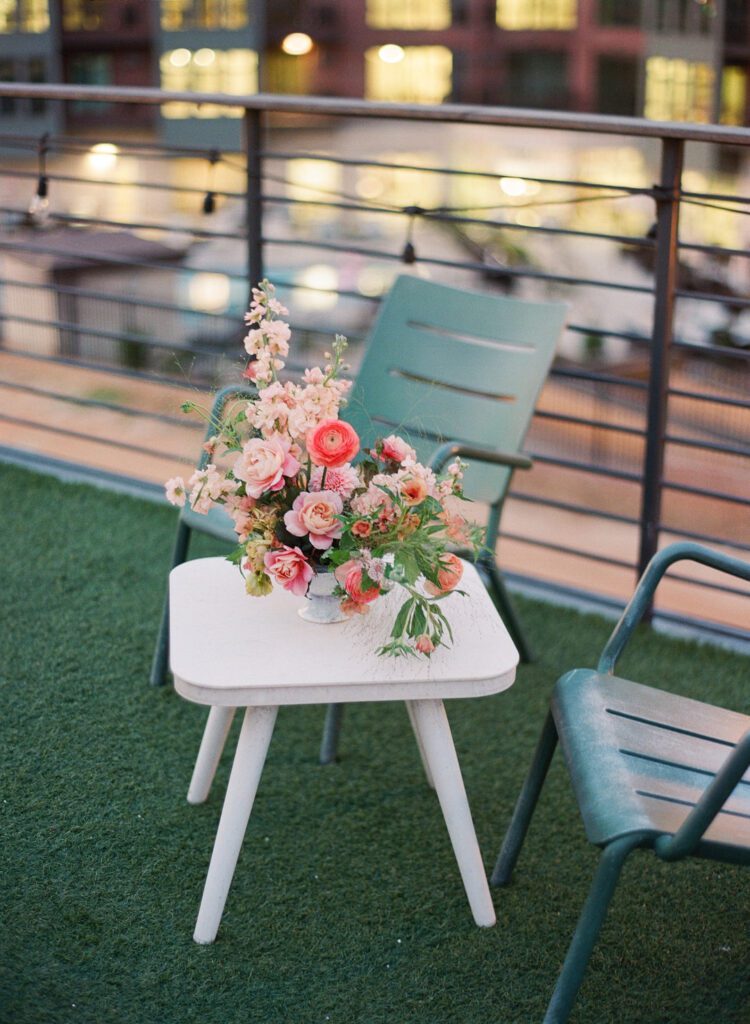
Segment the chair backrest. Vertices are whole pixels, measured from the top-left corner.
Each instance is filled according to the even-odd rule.
[[[206,514],[196,513],[187,503],[180,509],[180,520],[191,529],[211,536],[217,539],[233,543],[237,541],[233,522],[229,516],[221,507],[215,506]],[[215,395],[205,436],[206,441],[216,432],[214,426],[233,402],[246,401],[256,396],[257,392],[254,386],[246,385],[231,385],[222,389]],[[207,453],[204,449],[196,467],[202,469],[210,461]]]
[[[425,461],[443,441],[459,441],[514,454],[519,452],[564,324],[567,307],[561,303],[541,303],[465,291],[405,275],[398,277],[382,305],[344,416],[357,430],[365,445],[371,445],[377,437],[396,432],[406,437]],[[511,479],[509,469],[470,464],[464,483],[467,496],[475,500],[500,503]]]

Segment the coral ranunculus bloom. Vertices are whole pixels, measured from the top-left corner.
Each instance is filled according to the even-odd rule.
[[[330,419],[321,422],[318,426],[309,431],[306,438],[306,447],[312,461],[315,465],[331,468],[339,467],[350,461],[359,452],[360,442],[357,433],[348,423],[337,419]]]

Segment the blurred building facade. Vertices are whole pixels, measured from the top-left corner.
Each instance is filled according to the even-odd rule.
[[[160,86],[168,90],[216,92],[244,95],[257,91],[361,97],[387,101],[480,103],[642,116],[656,119],[747,124],[750,59],[750,11],[743,0],[430,0],[4,0],[0,0],[0,81]],[[63,112],[42,101],[5,100],[0,103],[0,130],[9,131],[79,130],[120,120],[122,127],[153,128],[165,142],[229,148],[239,140],[239,112],[179,103],[118,113],[106,104],[77,104]]]

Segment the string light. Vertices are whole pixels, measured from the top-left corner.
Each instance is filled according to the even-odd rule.
[[[405,243],[401,255],[401,261],[407,265],[412,265],[417,262],[417,256],[415,247],[412,240],[415,218],[425,212],[420,206],[410,206],[404,208],[403,212],[408,215],[409,219],[407,225],[407,230]]]
[[[210,215],[214,213],[216,205],[216,199],[214,187],[215,166],[221,156],[218,151],[214,149],[210,152],[209,157],[208,188],[203,200],[202,208],[205,215]]]
[[[38,147],[38,178],[36,190],[28,208],[28,216],[34,227],[42,227],[46,224],[49,214],[48,179],[46,172],[46,157],[49,137],[46,132],[40,139]]]

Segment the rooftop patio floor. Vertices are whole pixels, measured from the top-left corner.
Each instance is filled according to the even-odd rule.
[[[226,755],[208,803],[191,808],[184,799],[206,711],[146,684],[174,529],[173,509],[0,465],[0,535],[3,539],[0,659],[4,756],[0,1013],[2,1024],[187,1024],[198,1021],[225,1024],[528,1024],[541,1020],[598,857],[585,841],[562,760],[556,757],[511,888],[493,891],[499,924],[489,931],[474,927],[435,796],[426,786],[402,705],[356,705],[346,712],[341,763],[322,769],[316,762],[323,708],[285,708],[281,713],[217,942],[202,948],[191,937],[231,759]],[[578,1024],[673,1022],[744,1024],[750,1019],[750,939],[747,873],[703,860],[668,866],[641,852],[626,869],[572,1020]],[[492,865],[540,728],[549,691],[563,669],[594,663],[612,624],[596,616],[518,599],[540,660],[520,669],[514,688],[495,697],[455,702],[448,709],[486,866]],[[622,666],[623,674],[747,712],[750,708],[747,657],[643,631]],[[195,553],[218,553],[203,541]]]

